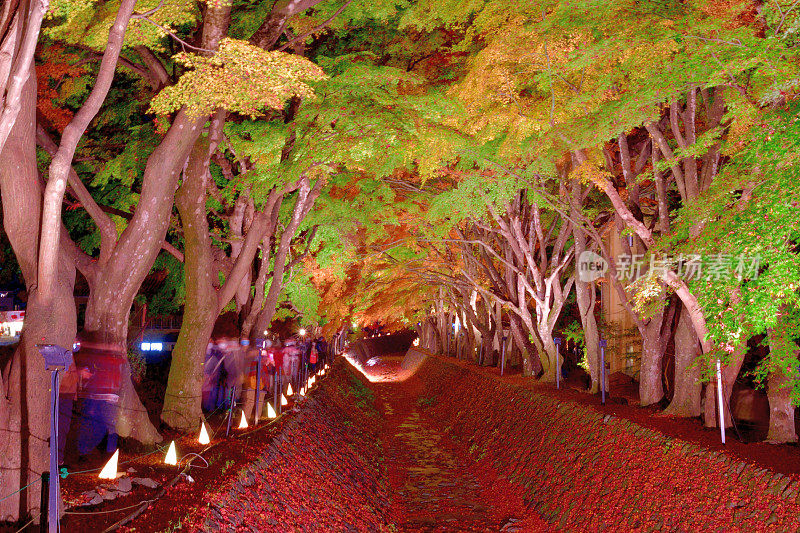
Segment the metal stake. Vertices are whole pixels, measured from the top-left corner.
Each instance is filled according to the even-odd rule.
[[[501,356],[501,377],[504,373],[504,368],[506,352],[506,343],[507,337],[503,336],[505,337],[502,337]]]
[[[227,425],[226,436],[228,436],[230,431],[231,426],[232,414],[234,406],[234,398],[236,389],[235,385],[231,390],[229,412],[228,416]]]
[[[601,370],[601,384],[600,382],[601,390],[601,404],[605,404],[606,389],[605,388],[605,349],[607,345],[607,341],[603,339],[599,340],[599,344],[601,351]]]
[[[725,420],[723,394],[723,388],[720,359],[716,358],[716,365],[717,391],[718,404],[719,420],[721,439],[722,444],[725,444],[726,440]]]
[[[556,337],[554,341],[556,348],[555,373],[556,371],[556,385],[557,389],[560,389],[560,371],[559,364],[560,346],[563,339]]]
[[[261,393],[261,371],[262,353],[262,349],[259,349],[257,357],[256,387],[255,406],[255,415],[254,417],[256,426],[259,421],[260,410],[259,412],[259,402]]]

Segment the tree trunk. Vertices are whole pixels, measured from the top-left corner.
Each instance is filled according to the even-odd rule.
[[[0,481],[0,497],[6,496],[36,480],[40,474],[48,469],[50,419],[49,408],[50,372],[46,371],[43,358],[35,347],[36,343],[51,343],[71,348],[76,332],[76,312],[73,296],[75,273],[74,263],[63,252],[59,253],[58,268],[52,299],[49,305],[42,305],[37,293],[38,248],[43,191],[37,174],[35,144],[35,84],[32,76],[22,87],[20,110],[0,157],[0,191],[2,195],[3,225],[21,269],[29,294],[23,331],[20,343],[12,358],[6,381],[0,380]],[[15,521],[29,514],[38,522],[40,497],[40,486],[36,485],[0,502],[0,521]]]
[[[292,241],[300,225],[312,208],[321,191],[322,179],[318,180],[312,187],[308,179],[304,177],[299,187],[298,196],[292,216],[283,233],[275,255],[272,279],[269,290],[263,301],[257,302],[253,307],[258,308],[257,317],[255,321],[255,332],[261,332],[269,328],[277,306],[279,296],[284,286],[284,274],[287,264],[287,258],[290,251]]]
[[[767,395],[770,409],[769,426],[766,441],[770,443],[779,443],[798,442],[794,418],[795,409],[791,396],[793,385],[793,379],[789,376],[797,372],[798,351],[796,345],[786,336],[784,331],[776,331],[772,328],[768,333],[770,349],[770,357],[781,350],[791,350],[794,355],[786,368],[773,364],[767,385]]]
[[[675,387],[673,399],[664,414],[681,417],[690,417],[699,416],[701,412],[701,393],[700,370],[692,365],[700,352],[700,344],[689,314],[685,307],[681,306],[679,321],[676,329],[674,341],[675,347]]]
[[[555,382],[556,373],[560,372],[563,361],[563,357],[558,357],[558,365],[556,365],[556,349],[554,339],[551,331],[544,327],[539,328],[539,338],[542,344],[543,352],[545,356],[544,372],[539,380],[546,382]]]
[[[641,406],[647,406],[657,403],[663,399],[664,395],[662,376],[662,362],[666,344],[661,334],[664,313],[661,312],[649,319],[644,328],[642,339],[642,350],[640,372],[639,391]]]
[[[208,342],[218,315],[218,297],[213,283],[215,274],[206,210],[206,178],[208,171],[209,139],[199,139],[195,146],[184,174],[183,182],[176,195],[176,205],[180,215],[185,241],[185,302],[182,326],[173,352],[161,420],[171,427],[185,431],[195,430],[203,418],[201,397],[204,378],[204,361]]]
[[[770,407],[769,428],[766,441],[774,444],[794,442],[798,441],[795,425],[794,415],[795,411],[791,396],[792,386],[792,380],[788,378],[782,370],[775,370],[768,377],[767,395]]]
[[[542,370],[542,364],[535,349],[527,337],[527,332],[521,318],[512,312],[510,315],[511,333],[514,339],[514,343],[519,349],[523,364],[523,375],[528,376],[538,375]]]

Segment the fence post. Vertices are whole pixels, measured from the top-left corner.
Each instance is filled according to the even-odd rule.
[[[560,353],[560,347],[562,340],[560,337],[554,337],[554,341],[556,348],[555,372],[556,376],[556,385],[557,389],[560,389],[560,369],[559,365]]]
[[[726,443],[725,415],[724,412],[723,385],[722,380],[720,359],[717,357],[716,362],[717,394],[718,402],[719,420],[721,439],[722,444]]]
[[[506,345],[507,337],[503,335],[502,339],[501,354],[501,376],[503,376],[504,372],[504,368],[506,352]]]
[[[258,350],[257,360],[256,381],[255,401],[254,403],[255,414],[254,416],[256,426],[259,421],[260,410],[259,409],[259,403],[261,392],[261,376],[262,354],[265,344],[265,342]]]
[[[601,380],[600,384],[601,388],[601,404],[605,404],[606,391],[605,386],[606,379],[605,378],[605,349],[607,345],[607,341],[604,339],[600,339],[599,344],[601,351],[600,371],[601,370],[600,376]]]
[[[236,386],[231,387],[231,389],[229,411],[227,423],[226,436],[229,436],[231,425],[232,414],[234,406],[234,401]]]
[[[51,371],[51,397],[50,406],[51,410],[50,421],[51,426],[49,448],[50,446],[49,471],[46,478],[42,477],[43,485],[47,485],[48,502],[47,503],[48,529],[49,533],[56,533],[60,532],[59,511],[60,492],[58,462],[58,449],[59,397],[60,370],[67,370],[73,363],[73,355],[71,350],[52,344],[37,344],[36,346],[45,360],[45,369]]]

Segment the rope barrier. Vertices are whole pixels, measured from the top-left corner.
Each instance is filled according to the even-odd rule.
[[[19,493],[38,482],[42,479],[40,475],[38,478],[31,482],[27,485],[1,498],[0,497],[0,502],[1,502]]]
[[[209,462],[202,455],[227,440],[220,440],[210,444],[198,453],[191,452],[181,457],[178,464],[191,455],[191,458],[181,472],[176,475],[171,481],[164,485],[159,493],[153,498],[148,500],[144,500],[134,505],[127,507],[111,510],[87,512],[65,511],[65,514],[82,515],[107,514],[137,508],[137,510],[108,527],[101,533],[110,533],[131,521],[144,512],[150,504],[158,500],[165,494],[167,489],[171,488],[179,479],[187,473],[192,466],[205,469],[210,467]],[[257,432],[272,426],[291,411],[287,411],[265,424],[261,424],[249,431],[235,435],[232,439],[237,439]],[[192,464],[195,459],[201,459],[205,464],[205,466],[198,466]],[[120,464],[125,464],[138,459],[134,458]],[[220,407],[208,414],[209,417],[215,413]],[[217,432],[227,420],[223,420],[222,424],[217,428]],[[159,451],[157,450],[139,457],[143,457]]]
[[[152,451],[136,457],[120,462],[119,465],[125,465],[158,452],[163,452],[169,447],[165,445],[166,446],[158,447]],[[70,472],[65,468],[61,468],[60,475],[63,480],[68,476],[74,474],[80,474],[93,472],[101,470],[104,467],[97,467],[97,468],[85,470]],[[221,407],[218,407],[207,415],[209,417],[214,415]]]
[[[116,512],[128,510],[139,506],[151,503],[156,500],[143,500],[136,504],[125,507],[110,510],[92,511],[83,512],[73,511],[64,511],[64,514],[77,515],[89,515],[104,514],[108,514]]]

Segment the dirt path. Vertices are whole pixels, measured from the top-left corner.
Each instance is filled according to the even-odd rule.
[[[378,406],[384,418],[384,452],[387,460],[389,483],[394,495],[393,514],[400,531],[450,532],[458,531],[544,531],[550,528],[524,508],[521,493],[493,471],[481,470],[472,457],[453,442],[435,422],[428,419],[421,408],[425,401],[409,382],[372,383]]]

